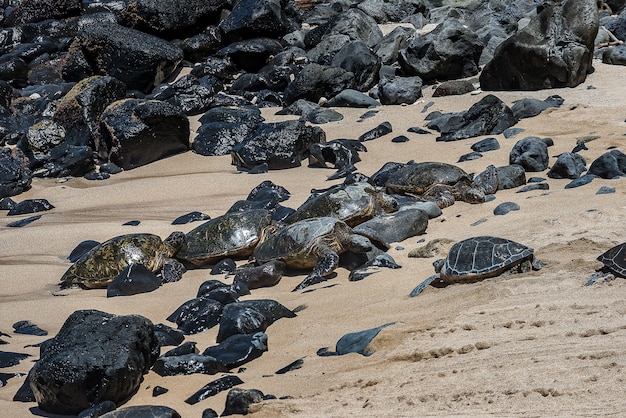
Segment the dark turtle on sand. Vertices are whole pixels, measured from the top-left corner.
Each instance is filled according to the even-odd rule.
[[[350,226],[355,226],[382,213],[396,211],[398,205],[395,199],[381,192],[376,191],[373,186],[366,182],[359,182],[331,189],[321,194],[311,197],[291,214],[285,218],[285,222],[292,223],[305,219],[319,217],[333,217],[343,221]]]
[[[259,243],[254,251],[254,257],[258,263],[264,263],[271,260],[282,260],[289,268],[306,269],[313,268],[312,273],[299,285],[293,290],[299,290],[310,285],[324,281],[325,277],[337,268],[340,253],[347,251],[363,253],[371,250],[372,245],[368,238],[355,234],[349,226],[344,222],[332,217],[321,217],[302,220],[287,226],[270,235]]]
[[[433,264],[437,273],[428,278],[414,289],[410,295],[417,296],[425,287],[434,282],[446,285],[461,282],[473,282],[500,275],[541,269],[541,263],[533,257],[534,250],[524,245],[507,239],[490,236],[479,236],[466,239],[458,242],[452,246],[446,258],[437,260]]]
[[[185,241],[176,255],[179,259],[185,260],[197,265],[210,264],[227,257],[245,257],[251,254],[261,235],[261,231],[271,223],[271,212],[263,209],[254,209],[240,212],[231,212],[210,220],[193,229],[185,235]]]
[[[597,257],[597,260],[603,263],[603,267],[591,276],[586,284],[589,285],[599,282],[607,282],[612,280],[616,277],[626,278],[626,242],[613,247],[604,253]]]
[[[118,274],[131,264],[141,264],[151,271],[156,273],[161,271],[167,263],[179,263],[172,258],[183,242],[184,236],[183,232],[175,231],[163,241],[158,235],[146,233],[127,234],[115,237],[93,247],[79,258],[66,272],[61,278],[60,285],[63,288],[69,287],[75,284],[85,288],[106,288]],[[176,281],[177,278],[164,277],[164,281]],[[174,268],[166,270],[180,273],[181,269]]]
[[[413,164],[407,164],[390,175],[385,184],[388,193],[419,195],[428,200],[435,202],[441,208],[447,207],[453,204],[455,200],[464,201],[468,203],[485,203],[485,193],[491,193],[497,189],[497,177],[495,168],[484,172],[480,184],[476,184],[467,172],[456,166],[440,162],[422,162]]]

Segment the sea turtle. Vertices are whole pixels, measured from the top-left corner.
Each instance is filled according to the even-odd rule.
[[[293,223],[303,219],[319,217],[333,217],[343,221],[351,227],[357,225],[382,213],[396,211],[398,204],[392,197],[375,190],[373,186],[366,182],[358,182],[331,189],[319,195],[312,196],[283,221],[287,223]]]
[[[437,260],[433,263],[436,273],[428,278],[414,289],[410,295],[417,296],[427,286],[436,281],[443,285],[461,282],[473,282],[507,273],[525,272],[532,269],[537,270],[541,268],[541,263],[533,257],[534,250],[524,245],[507,239],[490,236],[479,236],[466,239],[458,242],[452,246],[446,258]]]
[[[336,269],[339,259],[339,254],[346,251],[352,251],[356,253],[362,253],[372,250],[372,245],[369,239],[363,236],[355,234],[345,222],[332,217],[320,217],[301,220],[283,228],[265,238],[258,244],[253,253],[255,260],[259,263],[264,263],[271,260],[282,260],[288,267],[302,269],[314,268],[313,270],[294,290],[299,290],[310,285],[324,281],[326,276]]]
[[[271,220],[271,212],[263,209],[253,209],[239,212],[230,212],[210,220],[193,229],[185,235],[185,241],[176,255],[178,259],[185,260],[199,266],[216,262],[223,258],[236,256],[243,257],[250,255],[260,238],[262,229],[269,225]]]
[[[184,233],[175,231],[163,241],[159,236],[148,233],[138,233],[121,235],[110,239],[92,248],[80,257],[65,273],[62,277],[60,283],[61,288],[66,288],[76,284],[84,288],[105,288],[122,271],[131,264],[142,264],[154,273],[161,271],[167,263],[180,263],[171,258],[180,247],[184,239]],[[176,268],[166,270],[179,275],[183,270]],[[164,281],[176,281],[178,278],[164,277]]]
[[[597,257],[597,260],[603,263],[603,267],[591,276],[586,284],[587,286],[599,282],[607,282],[612,280],[616,277],[626,278],[626,242],[613,247],[604,253]]]
[[[470,203],[485,203],[485,193],[494,193],[497,188],[497,171],[491,165],[485,172],[481,173],[481,184],[476,184],[467,172],[456,166],[440,162],[423,162],[419,163],[408,164],[389,175],[385,185],[388,193],[419,195],[428,200],[433,201],[441,208],[447,207],[453,204],[456,199]]]

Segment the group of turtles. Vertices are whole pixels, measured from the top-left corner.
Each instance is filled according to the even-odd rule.
[[[381,214],[398,210],[398,200],[394,198],[395,194],[410,195],[435,202],[440,207],[446,207],[458,200],[474,203],[484,202],[486,195],[494,193],[498,186],[497,172],[491,165],[475,179],[456,166],[444,163],[428,162],[402,165],[386,176],[385,187],[381,190],[364,181],[344,184],[311,196],[305,203],[276,222],[271,209],[250,209],[230,212],[203,223],[186,234],[176,231],[163,241],[159,236],[147,233],[122,235],[93,246],[78,257],[61,279],[61,287],[76,285],[86,288],[105,288],[129,265],[140,264],[161,277],[164,283],[179,280],[185,270],[180,260],[199,266],[213,263],[228,257],[252,257],[259,265],[274,260],[283,261],[288,268],[311,270],[298,289],[321,282],[337,268],[340,254],[346,252],[367,253],[377,246],[371,236],[367,237],[354,232],[352,227]],[[497,237],[479,236],[461,241],[452,246],[446,258],[434,263],[436,274],[427,279],[410,293],[413,297],[429,285],[474,281],[515,271],[526,271],[541,268],[540,263],[534,258],[532,249],[516,242]],[[619,276],[626,276],[625,243],[598,257],[607,269]],[[378,243],[387,248],[387,243]]]

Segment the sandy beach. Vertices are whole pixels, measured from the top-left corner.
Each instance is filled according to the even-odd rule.
[[[551,189],[517,194],[517,189],[498,191],[494,201],[476,205],[458,202],[430,221],[425,234],[393,245],[389,252],[402,269],[384,269],[358,282],[348,282],[348,270],[338,268],[336,277],[309,293],[290,292],[303,276],[285,276],[277,286],[254,290],[242,299],[274,299],[291,309],[306,305],[296,318],[280,320],[267,329],[269,350],[236,375],[244,381],[242,388],[255,388],[279,398],[251,406],[254,417],[305,416],[343,417],[352,416],[623,416],[626,406],[624,371],[626,364],[626,281],[620,279],[585,288],[586,279],[602,265],[595,257],[626,239],[626,178],[610,180],[597,179],[581,188],[564,189],[569,180],[546,179]],[[45,198],[56,207],[37,221],[22,228],[8,228],[5,224],[28,216],[6,218],[0,225],[0,331],[10,335],[1,350],[29,353],[32,357],[2,372],[26,374],[40,351],[32,345],[47,338],[13,334],[12,323],[28,319],[54,336],[70,313],[80,309],[96,309],[115,314],[141,314],[155,323],[171,324],[164,319],[184,302],[194,297],[200,283],[211,278],[208,269],[189,270],[179,282],[167,284],[151,293],[106,299],[106,290],[73,289],[62,296],[53,296],[61,277],[70,264],[66,257],[80,241],[91,239],[99,241],[130,232],[150,232],[165,237],[175,229],[187,232],[199,224],[171,225],[172,219],[195,210],[217,217],[266,179],[292,192],[284,205],[295,208],[304,202],[312,188],[324,188],[343,180],[326,181],[335,170],[303,167],[257,175],[238,173],[228,157],[206,157],[187,152],[100,181],[35,179],[31,189],[13,199]],[[580,136],[598,135],[581,154],[589,164],[612,146],[626,152],[626,69],[594,62],[595,72],[579,87],[531,92],[494,92],[508,105],[524,97],[543,99],[556,93],[565,99],[562,106],[516,124],[526,131],[509,139],[496,135],[502,149],[485,153],[483,158],[457,164],[469,173],[478,173],[488,165],[505,166],[512,146],[525,136],[551,137],[556,145],[549,148],[552,164],[561,152],[571,152]],[[435,136],[406,133],[409,127],[426,125],[425,116],[433,110],[448,112],[465,110],[488,93],[432,98],[432,88],[426,87],[423,98],[413,105],[379,107],[376,116],[357,122],[366,109],[336,109],[344,115],[343,121],[320,125],[328,139],[355,138],[384,121],[392,123],[392,134],[364,143],[368,150],[356,165],[359,172],[370,176],[386,162],[435,161],[456,163],[481,137],[452,142],[435,142]],[[432,259],[408,258],[408,251],[436,238],[448,238],[456,241],[477,235],[493,235],[514,240],[534,248],[536,257],[548,264],[539,271],[440,288],[429,287],[415,299],[408,292],[433,272]],[[154,404],[171,406],[184,417],[199,417],[207,407],[223,412],[226,392],[191,406],[183,400],[221,374],[160,377],[152,371],[146,375],[137,394],[124,406]],[[342,335],[390,323],[371,344],[374,355],[316,356],[320,347],[333,348]],[[25,377],[19,377],[0,388],[1,417],[54,416],[38,409],[36,404],[11,401]],[[197,342],[200,350],[215,344],[217,328],[185,338]],[[507,200],[519,204],[521,210],[495,217],[492,209]],[[305,360],[301,368],[279,376],[275,372],[300,357]],[[293,117],[275,116],[276,108],[262,110],[268,122]],[[170,391],[153,399],[152,388],[159,384]],[[595,194],[601,186],[615,187],[615,194]],[[409,143],[391,143],[396,135],[408,135]],[[129,220],[141,220],[139,226],[122,226]],[[432,100],[434,104],[424,113],[424,106]],[[195,117],[191,130],[200,126]],[[545,172],[526,175],[547,177]]]

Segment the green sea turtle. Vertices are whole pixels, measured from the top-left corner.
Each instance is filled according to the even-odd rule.
[[[441,209],[453,204],[456,199],[470,203],[485,203],[485,194],[497,191],[497,172],[492,165],[485,172],[481,173],[481,181],[478,185],[465,171],[458,167],[450,164],[439,162],[423,162],[412,164],[407,164],[390,175],[385,184],[386,189],[388,193],[418,195],[437,204]]]
[[[84,288],[106,288],[118,274],[131,264],[141,264],[153,272],[161,272],[166,276],[168,271],[174,274],[182,274],[183,269],[178,268],[164,269],[165,264],[180,264],[175,260],[171,258],[180,247],[184,239],[184,233],[176,231],[163,240],[155,234],[145,233],[126,234],[112,238],[92,248],[80,257],[63,275],[60,282],[61,288],[66,288],[76,284]],[[179,278],[163,277],[163,281],[175,281]]]
[[[299,290],[313,284],[325,281],[327,276],[337,268],[339,260],[339,254],[346,251],[352,251],[358,253],[362,253],[372,250],[372,245],[369,239],[363,236],[353,233],[352,229],[344,222],[332,217],[321,217],[301,220],[278,230],[264,239],[258,244],[253,253],[255,260],[259,263],[263,263],[273,260],[283,261],[288,267],[300,269],[314,268],[313,270],[294,290]]]
[[[261,235],[261,231],[271,223],[271,212],[264,209],[252,209],[239,212],[230,212],[210,220],[193,229],[185,235],[185,241],[176,255],[178,259],[185,260],[199,266],[213,263],[227,257],[245,257],[251,254]]]
[[[597,260],[603,263],[603,267],[591,276],[586,284],[587,286],[599,282],[607,282],[612,280],[616,277],[626,278],[626,242],[613,247],[597,257]]]
[[[366,182],[359,182],[331,189],[321,194],[311,197],[291,214],[285,218],[285,223],[293,223],[303,219],[319,217],[333,217],[343,221],[352,227],[372,218],[381,213],[396,211],[398,205],[395,199],[381,192],[375,190],[373,186]]]
[[[534,250],[524,245],[507,239],[490,236],[479,236],[466,239],[458,242],[452,246],[446,258],[437,260],[433,263],[436,273],[425,280],[411,292],[410,296],[417,296],[427,286],[436,281],[443,285],[462,282],[474,282],[487,278],[502,275],[541,269],[541,263],[533,257]]]

